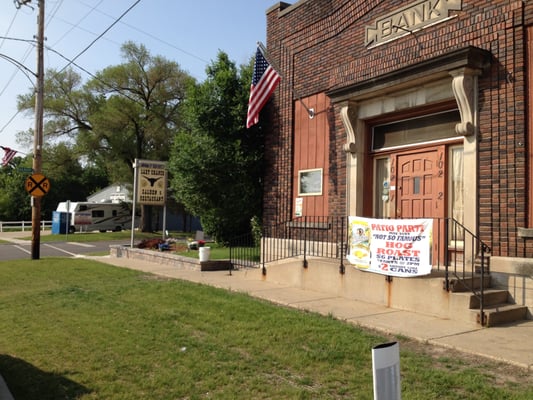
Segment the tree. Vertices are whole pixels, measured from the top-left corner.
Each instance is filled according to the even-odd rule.
[[[82,142],[94,157],[101,156],[109,160],[120,159],[131,168],[135,158],[145,158],[159,160],[168,160],[169,152],[169,145],[172,140],[174,131],[180,124],[180,106],[184,99],[187,85],[194,80],[189,75],[180,69],[178,64],[158,56],[151,56],[144,46],[128,42],[122,46],[122,53],[125,63],[107,68],[100,72],[86,85],[94,94],[106,99],[99,108],[92,114],[90,119],[93,127],[90,131],[82,132]]]
[[[83,86],[79,75],[69,69],[61,72],[49,71],[46,78],[44,102],[45,116],[45,135],[63,136],[67,135],[73,139],[76,145],[73,149],[77,154],[85,156],[88,162],[105,167],[111,181],[133,181],[133,163],[135,158],[168,161],[170,145],[174,136],[174,132],[181,124],[180,108],[185,96],[186,88],[194,80],[175,63],[159,56],[152,56],[144,46],[128,42],[122,46],[123,64],[107,67]],[[19,109],[32,111],[33,104],[33,94],[19,97]],[[143,230],[150,230],[150,212],[143,210]]]
[[[261,131],[257,128],[245,129],[247,103],[251,78],[252,64],[241,66],[239,71],[224,52],[219,52],[216,60],[207,69],[207,78],[202,84],[190,86],[184,106],[185,127],[179,130],[175,138],[169,163],[169,171],[171,175],[171,185],[178,201],[182,202],[190,212],[200,217],[204,230],[218,241],[226,241],[234,235],[250,231],[250,221],[252,217],[261,215],[261,182],[263,143]]]
[[[50,182],[50,190],[42,199],[42,219],[47,220],[52,219],[53,213],[56,209],[59,202],[67,200],[78,201],[84,201],[91,194],[109,184],[105,171],[95,165],[81,163],[72,148],[66,142],[56,144],[45,144],[43,151],[44,158],[42,172]],[[30,196],[25,189],[25,182],[30,174],[29,172],[22,172],[20,167],[31,168],[31,154],[24,157],[15,157],[10,166],[0,168],[0,220],[27,220],[31,218]]]
[[[15,157],[12,161],[10,166],[0,167],[0,220],[6,221],[21,220],[28,220],[31,216],[31,208],[29,196],[25,190],[24,184],[28,174],[19,171],[17,167],[24,163],[23,159],[19,157]]]

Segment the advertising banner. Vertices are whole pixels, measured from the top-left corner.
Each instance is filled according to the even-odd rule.
[[[408,277],[431,274],[431,246],[433,219],[407,219],[403,220],[377,219],[354,217],[349,217],[349,244],[347,258],[349,262],[359,269],[391,276]]]

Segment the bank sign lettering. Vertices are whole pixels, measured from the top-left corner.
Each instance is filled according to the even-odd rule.
[[[375,219],[355,217],[349,217],[349,247],[347,258],[349,262],[359,269],[391,276],[409,277],[414,276],[426,275],[431,273],[431,262],[430,255],[433,219],[415,219],[405,220]]]
[[[437,23],[442,22],[450,18],[450,11],[458,10],[462,10],[462,0],[425,0],[414,2],[401,9],[386,15],[375,20],[374,25],[365,27],[365,46],[367,47],[380,45],[403,36],[412,32]]]
[[[166,163],[164,162],[145,160],[137,160],[136,169],[138,178],[137,201],[139,204],[152,205],[158,205],[162,206],[165,204],[166,198],[167,176]]]

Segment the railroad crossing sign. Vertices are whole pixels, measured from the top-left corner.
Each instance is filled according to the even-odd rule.
[[[26,191],[32,196],[37,197],[41,197],[48,193],[50,189],[50,183],[48,179],[44,175],[36,173],[37,174],[33,174],[26,179],[25,184]]]

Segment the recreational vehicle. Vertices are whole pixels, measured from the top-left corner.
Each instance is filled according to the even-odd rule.
[[[124,229],[131,229],[132,221],[132,216],[131,205],[125,202],[115,203],[76,202],[60,202],[56,211],[66,213],[68,217],[68,232],[73,233],[77,231],[82,232],[98,231],[102,232],[109,231],[120,231]],[[136,217],[136,223],[135,228],[139,225]]]

